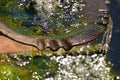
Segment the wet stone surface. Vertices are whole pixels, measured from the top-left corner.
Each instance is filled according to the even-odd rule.
[[[52,50],[57,50],[62,47],[63,48],[66,50],[68,50],[72,48],[74,46],[92,41],[99,37],[106,29],[109,23],[109,18],[106,6],[103,0],[99,1],[90,0],[92,1],[84,0],[54,0],[56,1],[50,0],[51,1],[43,0],[17,0],[8,1],[6,0],[1,0],[0,3],[0,20],[1,18],[0,25],[0,32],[1,32],[14,40],[22,43],[31,45],[36,47],[40,50],[45,50],[43,49],[49,48]]]
[[[80,0],[79,1],[75,0],[70,0],[66,1],[62,0],[57,0],[53,1],[53,0],[48,1],[44,0],[28,0],[30,1],[24,0],[18,0],[9,1],[5,0],[5,1],[2,0],[1,3],[5,5],[1,5],[1,19],[3,15],[3,17],[6,17],[6,19],[3,19],[3,22],[6,22],[9,26],[10,27],[16,31],[25,34],[33,36],[31,37],[35,36],[37,37],[45,35],[43,36],[46,36],[63,35],[68,35],[68,33],[74,33],[74,32],[79,30],[79,32],[81,32],[90,28],[91,28],[95,27],[100,26],[96,24],[95,23],[101,24],[99,25],[102,26],[102,23],[104,26],[104,23],[107,24],[107,23],[104,22],[105,21],[104,16],[105,14],[101,12],[100,14],[96,11],[98,11],[98,8],[94,9],[96,8],[92,5],[90,5],[92,8],[93,6],[93,12],[91,11],[91,12],[97,15],[90,14],[88,9],[87,16],[86,18],[86,13],[84,13],[84,11],[86,12],[87,10],[83,8],[88,8],[90,3],[91,4],[95,4],[91,1],[92,2]],[[89,21],[90,21],[87,17],[95,16],[98,17],[101,15],[101,19],[102,17],[104,20],[99,22],[99,19],[98,21],[93,19],[92,25]],[[10,19],[10,22],[8,21],[5,20]],[[98,7],[103,8],[100,6],[98,5]],[[12,23],[14,22],[15,24],[13,25]],[[107,7],[102,7],[104,8],[106,8]],[[16,5],[13,5],[14,4]],[[17,26],[19,27],[16,27]]]

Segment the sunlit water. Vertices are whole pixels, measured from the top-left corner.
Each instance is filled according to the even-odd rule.
[[[55,60],[60,63],[57,73],[54,77],[51,77],[44,80],[111,80],[115,77],[110,75],[109,74],[109,73],[111,69],[108,66],[107,68],[108,63],[107,65],[105,61],[106,57],[103,55],[101,54],[97,55],[99,54],[96,54],[92,55],[84,55],[72,56],[68,55],[64,57],[65,56],[54,57],[54,56],[50,58],[54,60]]]
[[[0,61],[2,65],[0,68],[0,80],[16,80],[14,79],[21,80],[29,79],[32,80],[114,80],[116,77],[113,72],[110,66],[111,65],[113,65],[108,61],[107,60],[106,55],[108,51],[109,47],[109,45],[112,35],[112,21],[103,35],[101,40],[99,41],[101,45],[102,44],[103,44],[102,48],[95,52],[91,54],[88,54],[92,52],[90,51],[86,51],[85,54],[86,55],[82,54],[83,48],[84,47],[80,47],[76,53],[75,55],[72,51],[71,54],[61,55],[46,55],[49,57],[34,56],[29,54],[27,55],[23,55],[25,54],[21,52],[17,54],[12,54],[12,53],[7,55],[7,58],[5,54],[2,56],[6,58],[1,58]],[[84,45],[89,48],[92,45],[94,45],[91,43]],[[17,70],[21,72],[23,71],[23,75],[17,75],[20,74],[16,72]],[[20,2],[19,6],[22,6],[22,2]],[[24,3],[24,0],[20,0],[18,1],[23,1]],[[94,44],[98,44],[97,41]],[[49,10],[47,11],[51,11],[53,10]],[[50,6],[47,7],[50,8]],[[33,53],[35,53],[34,50]],[[20,76],[21,76],[23,77],[21,78]],[[118,79],[120,78],[118,77],[117,77]],[[37,1],[39,0],[35,0]],[[42,1],[44,0],[40,0]],[[45,25],[44,23],[43,25]],[[39,52],[38,54],[40,54]],[[15,78],[14,76],[15,74]]]

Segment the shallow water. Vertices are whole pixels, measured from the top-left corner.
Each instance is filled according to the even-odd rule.
[[[9,56],[4,55],[0,56],[0,80],[36,80],[113,80],[115,77],[112,70],[111,69],[108,61],[106,61],[106,56],[102,54],[84,55],[68,55],[62,56],[64,55],[58,56],[45,57],[37,56],[27,56],[12,54],[7,55]],[[4,59],[1,59],[1,57],[4,57]]]
[[[111,4],[109,5],[108,6],[110,10],[110,14],[112,18],[113,22],[113,33],[110,45],[110,49],[108,53],[108,57],[112,63],[113,64],[113,68],[116,72],[117,73],[120,75],[120,4],[119,6],[117,2],[116,1],[118,0],[111,0]]]
[[[40,80],[44,78],[46,78],[45,80],[81,80],[110,80],[114,79],[115,76],[113,75],[110,66],[109,68],[109,63],[107,63],[106,58],[107,57],[103,54],[99,54],[99,52],[96,53],[92,51],[93,55],[74,55],[56,56],[47,57],[33,56],[21,56],[14,54],[16,55],[9,54],[7,58],[6,59],[2,59],[0,60],[1,64],[0,69],[1,73],[0,76],[2,76],[1,79],[5,79],[9,77],[10,77],[10,80],[16,79],[16,76],[18,76],[17,79],[27,79]],[[85,50],[83,48],[85,47],[83,47],[79,48],[79,51],[75,52],[71,51],[72,54],[81,54],[81,51]],[[24,72],[18,75],[17,75],[19,72],[24,71]],[[111,63],[112,61],[112,55],[110,55]],[[87,48],[90,48],[90,45],[87,45]],[[86,52],[86,54],[89,53],[85,48]],[[42,52],[37,54],[45,54],[41,51]],[[7,73],[7,72],[11,72],[11,74],[8,74]],[[111,54],[112,50],[112,48],[110,51]],[[71,52],[67,52],[65,53],[69,53]],[[55,53],[50,52],[53,54]],[[34,50],[33,53],[35,53]],[[116,68],[115,68],[116,70],[118,69]],[[18,72],[15,71],[18,70]],[[97,40],[96,43],[97,45]],[[113,47],[115,48],[114,45]],[[48,53],[50,53],[49,51]],[[24,54],[23,52],[22,54]],[[8,60],[8,64],[7,62]],[[6,77],[6,73],[7,75]],[[14,75],[15,73],[15,77]],[[114,19],[113,20],[114,22]],[[114,33],[113,34],[114,36]],[[105,42],[106,44],[106,41]],[[111,44],[112,46],[112,43]]]

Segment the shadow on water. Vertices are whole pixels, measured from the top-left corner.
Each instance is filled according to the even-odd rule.
[[[112,18],[113,22],[113,33],[110,45],[110,48],[108,56],[109,59],[113,65],[113,68],[118,75],[120,75],[120,4],[117,3],[117,0],[111,0],[111,4],[108,5],[108,6],[110,10],[110,14]]]

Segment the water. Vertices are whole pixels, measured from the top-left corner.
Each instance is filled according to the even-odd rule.
[[[117,0],[111,0],[111,4],[109,5],[108,6],[110,10],[110,14],[112,18],[113,22],[113,31],[112,38],[110,44],[110,49],[108,53],[108,57],[112,63],[113,64],[113,68],[116,72],[116,74],[117,72],[119,76],[120,74],[120,5],[117,5],[119,4],[115,1]]]
[[[0,70],[0,80],[6,80],[4,79],[12,80],[16,80],[14,79],[21,80],[26,80],[30,79],[35,80],[114,80],[115,76],[110,67],[110,62],[106,60],[106,55],[101,53],[106,53],[109,47],[108,45],[110,41],[111,37],[111,26],[108,27],[110,27],[103,38],[102,44],[103,42],[104,44],[103,46],[100,41],[100,43],[99,44],[96,40],[94,43],[95,44],[90,43],[85,45],[75,47],[69,51],[63,51],[63,49],[61,49],[55,52],[56,51],[49,52],[49,50],[37,52],[33,51],[30,52],[34,53],[31,55],[31,54],[26,52],[29,55],[25,55],[25,52],[20,52],[17,56],[17,54],[13,54],[11,53],[7,55],[4,55],[0,56],[0,65],[1,63]],[[111,63],[113,58],[110,55]],[[106,52],[102,52],[103,48],[105,51]],[[35,56],[35,52],[36,54],[38,56]],[[112,52],[111,49],[110,52]],[[48,56],[50,57],[45,57]],[[34,56],[32,55],[34,54]],[[42,58],[41,56],[42,54]],[[115,63],[114,65],[116,65]],[[114,33],[113,34],[114,36]],[[111,44],[112,46],[112,43]],[[84,53],[86,54],[83,54]],[[59,55],[61,56],[58,56]]]
[[[29,80],[27,79],[34,80],[114,80],[115,76],[110,66],[110,62],[106,60],[106,56],[104,54],[100,54],[96,53],[89,55],[81,55],[83,54],[77,55],[69,55],[69,54],[58,56],[52,56],[48,57],[42,56],[30,56],[30,54],[26,55],[22,53],[23,54],[11,54],[13,53],[6,55],[1,55],[0,58],[0,80],[20,80]]]
[[[102,55],[95,54],[93,55],[85,55],[69,56],[71,55],[63,56],[56,57],[54,56],[50,58],[54,60],[55,60],[60,63],[60,65],[56,75],[53,77],[45,79],[48,80],[110,80],[114,79],[114,76],[113,75],[109,75],[110,70],[111,71],[109,67],[107,67],[108,63],[107,65],[105,61],[106,57],[105,56],[101,54]]]

